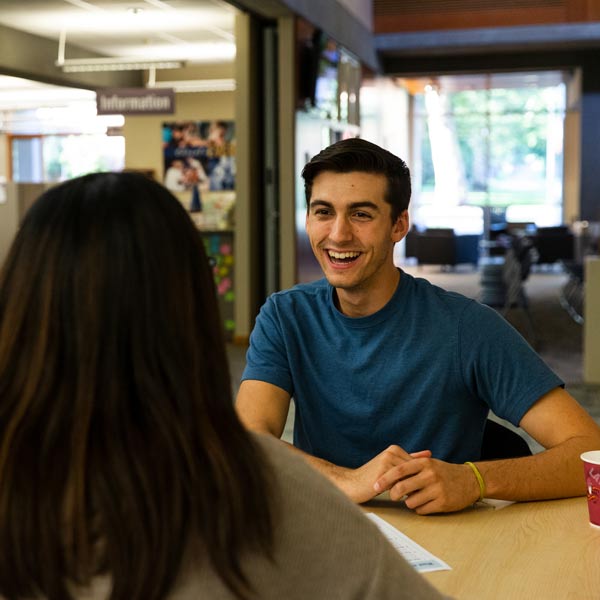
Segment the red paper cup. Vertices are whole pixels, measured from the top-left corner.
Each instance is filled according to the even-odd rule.
[[[590,523],[593,527],[600,528],[600,450],[596,451],[589,451],[581,454],[581,458],[584,464],[584,472],[586,484],[589,515]]]

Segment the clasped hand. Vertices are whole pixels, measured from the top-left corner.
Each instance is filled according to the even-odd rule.
[[[398,501],[404,498],[406,506],[419,514],[425,514],[457,511],[475,502],[479,496],[479,486],[469,466],[449,463],[432,458],[429,450],[408,454],[400,446],[392,445],[361,467],[353,470],[345,470],[344,482],[340,482],[341,487],[355,502],[363,503],[388,489],[391,500]]]

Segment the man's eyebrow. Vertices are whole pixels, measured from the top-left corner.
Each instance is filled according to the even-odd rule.
[[[317,200],[311,200],[309,204],[309,208],[313,208],[319,206],[329,207],[328,208],[332,207],[332,203],[324,200],[315,199]]]
[[[365,200],[366,201],[360,201],[354,202],[349,204],[346,208],[350,210],[354,210],[362,208],[368,208],[375,211],[379,211],[380,209],[378,205],[373,202]],[[325,200],[315,199],[310,202],[309,208],[314,208],[320,206],[329,208],[334,207],[332,203]]]
[[[372,210],[379,211],[380,209],[378,205],[373,202],[364,200],[366,201],[362,201],[354,202],[349,204],[347,208],[351,209],[368,208]]]

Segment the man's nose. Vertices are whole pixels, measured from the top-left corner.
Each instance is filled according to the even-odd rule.
[[[351,225],[348,220],[345,216],[337,216],[333,222],[329,237],[334,241],[346,241],[352,239],[352,229]]]

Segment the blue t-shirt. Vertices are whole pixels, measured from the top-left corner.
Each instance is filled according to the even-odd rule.
[[[243,379],[265,381],[281,388],[293,396],[295,404],[294,444],[305,451],[341,466],[357,468],[393,443],[411,452],[429,449],[435,458],[458,463],[479,458],[484,425],[489,410],[516,425],[531,406],[543,395],[563,383],[546,365],[514,328],[492,309],[462,295],[444,290],[424,280],[402,272],[399,284],[392,298],[381,310],[367,317],[353,318],[344,315],[334,306],[332,286],[324,279],[272,294],[261,309],[251,336]]]

